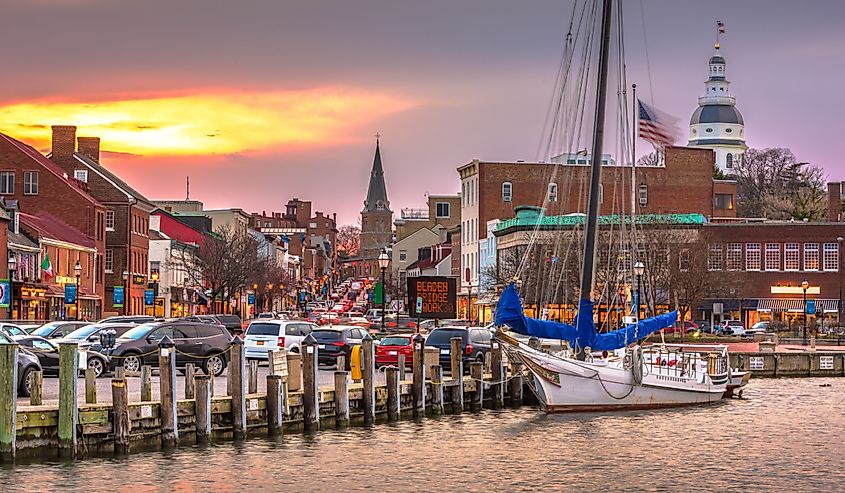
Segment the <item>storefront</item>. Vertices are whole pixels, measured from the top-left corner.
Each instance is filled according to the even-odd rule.
[[[12,308],[12,318],[18,320],[49,320],[51,315],[50,301],[47,296],[47,291],[46,286],[40,284],[28,283],[19,283],[15,282],[13,287]]]

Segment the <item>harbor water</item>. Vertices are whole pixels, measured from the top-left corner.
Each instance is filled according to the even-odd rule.
[[[715,406],[644,412],[548,415],[528,406],[516,410],[488,411],[336,431],[331,430],[273,438],[258,437],[239,442],[226,441],[202,447],[184,445],[171,451],[140,452],[124,457],[90,457],[73,461],[31,461],[0,465],[0,492],[71,491],[147,492],[158,491],[208,492],[265,491],[823,491],[845,491],[845,456],[842,439],[845,428],[845,378],[752,379],[742,399],[731,399]]]

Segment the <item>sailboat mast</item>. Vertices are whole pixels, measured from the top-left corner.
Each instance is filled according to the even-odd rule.
[[[603,5],[601,31],[601,42],[599,56],[599,72],[597,84],[590,182],[590,191],[587,212],[582,275],[581,282],[581,299],[592,299],[592,295],[594,279],[594,268],[596,253],[596,242],[597,238],[602,159],[605,118],[607,81],[611,20],[612,0],[604,0]]]

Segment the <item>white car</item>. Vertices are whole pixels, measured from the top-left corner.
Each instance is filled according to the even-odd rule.
[[[249,359],[268,360],[268,350],[274,350],[284,347],[287,351],[298,353],[305,337],[317,328],[314,324],[304,321],[274,320],[258,320],[251,322],[246,331],[244,342],[245,357]]]

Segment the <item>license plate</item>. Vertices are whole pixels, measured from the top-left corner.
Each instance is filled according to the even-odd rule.
[[[388,351],[388,355],[397,355],[397,351]]]
[[[265,341],[256,341],[256,345],[261,346],[263,346]]]
[[[448,349],[441,349],[440,352],[442,354],[450,354],[450,350]]]
[[[326,345],[324,344],[319,344],[318,347],[320,349],[325,349],[326,347]]]

